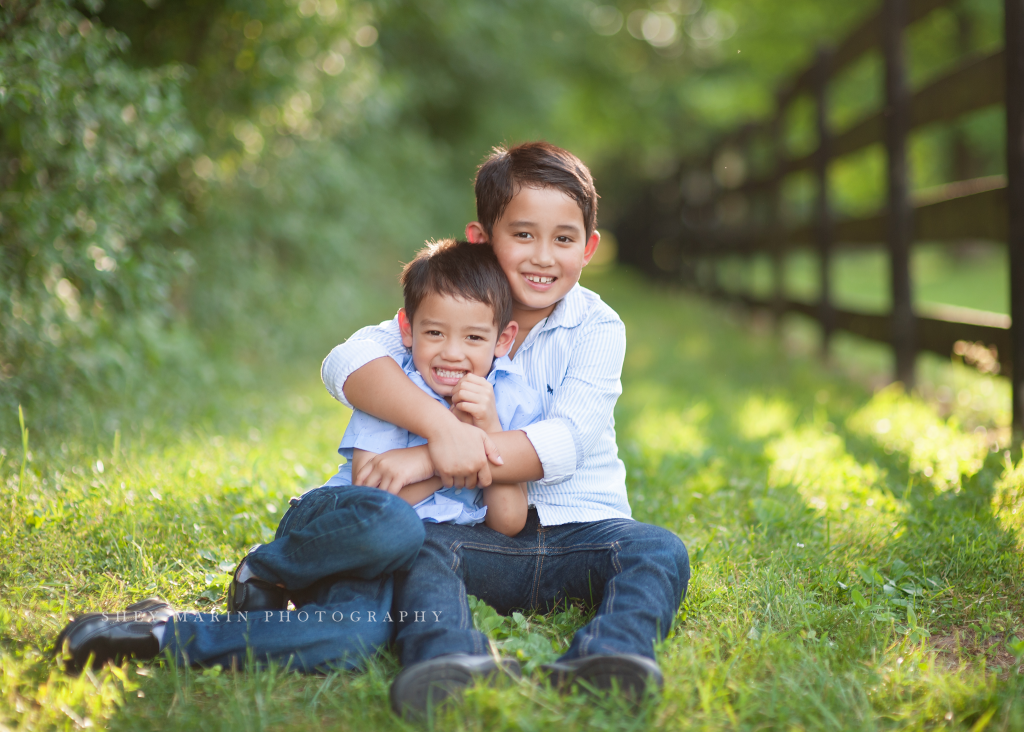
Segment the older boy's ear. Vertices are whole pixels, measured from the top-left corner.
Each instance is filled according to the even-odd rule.
[[[495,357],[499,358],[507,355],[511,347],[515,340],[519,327],[516,321],[510,321],[509,323],[499,336],[495,346]]]
[[[483,226],[478,222],[474,221],[467,224],[465,231],[467,241],[474,244],[484,243],[488,243],[488,238]]]
[[[596,253],[600,243],[600,234],[596,229],[589,238],[585,246],[583,261],[585,267]]]
[[[402,338],[403,345],[408,348],[412,348],[412,326],[404,308],[400,308],[398,311],[399,326]]]

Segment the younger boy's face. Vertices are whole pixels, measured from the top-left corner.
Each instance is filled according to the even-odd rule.
[[[410,324],[404,309],[399,311],[399,322],[404,346],[411,348],[414,365],[427,384],[440,396],[450,397],[455,386],[467,372],[483,377],[489,373],[494,357],[506,355],[517,330],[514,322],[500,334],[494,320],[494,312],[491,306],[480,302],[431,293],[421,301]]]
[[[546,317],[554,307],[577,283],[583,267],[590,261],[598,247],[600,236],[595,230],[588,239],[582,212],[575,200],[557,188],[536,188],[524,186],[511,200],[500,219],[493,226],[490,243],[509,281],[517,310],[539,311],[540,317]],[[467,225],[467,236],[470,241],[486,241],[486,235],[478,222]]]

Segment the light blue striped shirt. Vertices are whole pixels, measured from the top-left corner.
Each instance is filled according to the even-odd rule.
[[[557,305],[552,313],[533,328],[515,354],[514,363],[521,368],[528,383],[540,394],[542,420],[523,428],[537,453],[544,470],[544,479],[529,483],[529,500],[537,509],[541,524],[549,525],[632,517],[626,493],[624,465],[617,455],[613,410],[621,389],[620,375],[625,353],[625,327],[618,315],[594,293],[577,284]],[[321,376],[330,395],[351,408],[343,393],[343,386],[350,374],[376,358],[391,356],[400,366],[407,352],[402,343],[397,318],[359,330],[344,343],[334,348],[323,362]]]

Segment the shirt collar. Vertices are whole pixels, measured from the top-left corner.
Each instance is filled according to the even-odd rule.
[[[408,349],[401,365],[403,369],[408,376],[418,387],[436,400],[448,406],[446,400],[431,389],[422,376],[416,369],[410,352]]]
[[[542,330],[546,330],[557,327],[573,328],[581,324],[585,318],[587,310],[587,303],[582,286],[577,283],[556,305],[553,311],[547,318]]]
[[[522,368],[519,364],[513,361],[506,355],[501,357],[495,358],[490,371],[487,377],[488,382],[494,385],[497,375],[502,372],[522,377],[524,376]]]

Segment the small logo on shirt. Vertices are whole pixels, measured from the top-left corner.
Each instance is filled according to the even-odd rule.
[[[552,394],[553,394],[553,390],[551,386],[550,385],[546,385],[547,391],[547,393]]]

